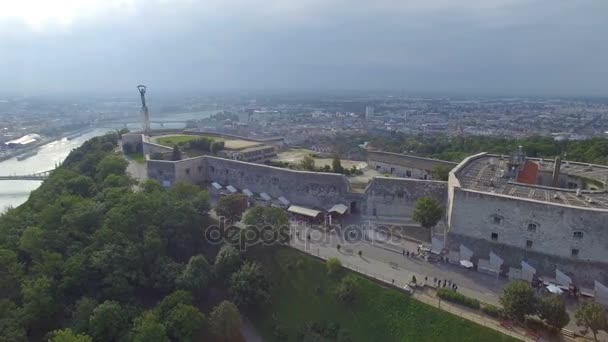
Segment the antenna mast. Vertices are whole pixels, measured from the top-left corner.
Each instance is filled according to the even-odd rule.
[[[140,94],[142,105],[141,110],[143,117],[143,128],[146,135],[149,135],[150,130],[150,122],[148,108],[146,104],[145,95],[147,87],[144,85],[138,85],[137,88]]]

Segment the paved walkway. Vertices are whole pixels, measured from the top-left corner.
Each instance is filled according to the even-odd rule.
[[[383,281],[390,285],[401,287],[411,281],[412,275],[415,275],[419,284],[424,282],[424,276],[422,273],[406,270],[402,268],[397,264],[389,264],[375,260],[364,255],[358,256],[358,250],[355,250],[350,247],[342,247],[340,252],[334,245],[329,245],[321,243],[317,244],[312,244],[295,236],[292,240],[292,246],[305,252],[324,259],[331,257],[335,257],[341,260],[343,266],[369,276]],[[438,308],[479,324],[524,341],[535,341],[525,335],[525,331],[518,329],[508,329],[502,326],[499,321],[493,319],[468,309],[457,306],[448,302],[442,301],[429,292],[423,290],[422,286],[418,286],[416,291],[413,296],[416,299]],[[434,282],[429,278],[430,283]]]
[[[417,244],[406,240],[399,242],[386,240],[381,237],[382,233],[368,232],[363,235],[367,238],[357,237],[349,242],[341,238],[339,234],[333,233],[325,233],[300,226],[292,226],[299,235],[294,234],[292,241],[293,246],[314,255],[321,257],[338,257],[344,265],[360,272],[372,275],[379,279],[398,284],[408,283],[414,274],[419,282],[423,282],[426,276],[428,280],[427,283],[432,284],[434,278],[442,280],[450,280],[458,286],[458,291],[468,296],[477,298],[484,303],[497,305],[504,286],[507,282],[502,279],[493,277],[443,262],[432,263],[415,256],[406,257],[402,254],[403,250],[416,251]],[[374,236],[380,237],[381,242],[375,241]],[[311,235],[310,241],[306,237],[307,233]],[[341,244],[341,248],[338,252],[337,244]],[[362,251],[362,258],[357,254]]]

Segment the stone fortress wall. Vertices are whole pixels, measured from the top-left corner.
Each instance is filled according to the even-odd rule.
[[[398,177],[429,180],[433,179],[432,174],[433,169],[440,167],[444,167],[448,169],[454,168],[457,164],[450,162],[434,159],[394,153],[378,151],[367,151],[367,162],[370,168],[393,177]]]
[[[597,209],[579,208],[571,206],[549,204],[531,200],[524,200],[507,196],[491,194],[465,189],[455,189],[451,216],[450,233],[465,235],[474,239],[483,239],[531,251],[542,252],[550,251],[553,255],[567,258],[571,257],[591,261],[605,261],[608,245],[608,211]]]
[[[380,177],[375,177],[367,188],[363,196],[362,215],[382,219],[411,219],[416,200],[421,197],[431,197],[435,199],[445,207],[447,202],[447,183],[439,181],[427,181],[412,179]]]
[[[475,259],[487,259],[491,251],[505,260],[505,265],[517,267],[523,259],[533,266],[543,275],[553,275],[557,265],[580,284],[590,285],[593,279],[608,283],[608,210],[561,205],[462,188],[456,173],[459,168],[477,158],[483,158],[483,153],[466,159],[451,171],[448,182],[388,177],[374,177],[363,193],[356,193],[345,176],[336,174],[298,171],[207,156],[173,162],[167,161],[148,161],[148,177],[161,181],[166,186],[182,180],[198,183],[217,182],[225,186],[231,185],[240,190],[248,189],[256,193],[265,192],[274,198],[284,196],[295,204],[326,210],[338,202],[354,208],[365,217],[390,220],[396,222],[411,223],[412,211],[416,200],[423,196],[430,196],[438,200],[446,209],[446,249],[457,250],[461,243],[473,251]],[[577,255],[572,256],[573,250],[577,250]]]
[[[339,174],[299,171],[208,156],[204,156],[175,162],[165,161],[148,161],[148,177],[157,180],[166,185],[179,181],[189,181],[195,183],[208,183],[217,182],[224,186],[231,185],[240,190],[247,189],[255,193],[266,193],[275,199],[282,196],[296,204],[323,209],[327,209],[336,204],[352,199],[350,184],[345,176]]]

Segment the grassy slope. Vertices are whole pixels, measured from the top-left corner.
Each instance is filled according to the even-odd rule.
[[[187,135],[173,135],[171,136],[161,137],[157,140],[159,144],[171,147],[180,143],[191,142],[189,141],[195,140],[199,138],[199,136]]]
[[[273,302],[265,308],[265,312],[251,317],[263,336],[268,340],[276,340],[273,335],[272,313],[279,318],[282,324],[288,329],[291,340],[294,340],[301,324],[308,321],[317,321],[336,322],[349,331],[354,341],[514,341],[510,337],[444,312],[412,299],[397,290],[385,288],[365,278],[356,275],[361,295],[357,298],[358,302],[351,308],[347,308],[337,302],[334,298],[333,292],[341,277],[349,274],[346,270],[336,277],[327,277],[324,263],[288,248],[252,252],[252,257],[262,262],[271,275],[273,283]]]

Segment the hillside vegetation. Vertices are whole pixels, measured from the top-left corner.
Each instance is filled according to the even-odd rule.
[[[342,337],[332,340],[339,341],[492,341],[515,341],[512,338],[417,301],[396,290],[383,287],[372,281],[343,269],[336,274],[329,275],[323,263],[298,251],[286,248],[275,249],[257,250],[251,257],[266,266],[273,284],[273,296],[270,304],[259,314],[253,318],[266,339],[270,341],[328,341],[333,339],[303,339],[312,335],[320,335],[310,327],[324,327],[316,330],[338,329]],[[352,295],[344,295],[344,288],[352,291]]]

